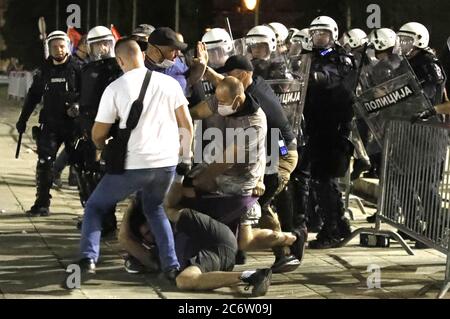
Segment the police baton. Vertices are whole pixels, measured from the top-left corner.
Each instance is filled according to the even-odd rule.
[[[22,138],[23,133],[19,133],[19,136],[16,149],[15,158],[17,159],[19,156],[21,146]]]

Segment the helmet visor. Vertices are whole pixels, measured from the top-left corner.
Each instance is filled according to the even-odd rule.
[[[399,37],[399,41],[401,50],[401,53],[405,55],[409,55],[412,51],[414,48],[414,38],[409,36],[404,35],[400,35]]]
[[[320,30],[313,30],[310,32],[314,48],[326,48],[331,45],[332,40],[332,36],[330,31],[326,30],[318,29]]]
[[[58,61],[62,61],[70,52],[69,43],[64,39],[60,39],[56,38],[58,39],[53,39],[48,43],[49,49],[49,53],[54,59]]]
[[[263,39],[257,39],[251,38],[246,40],[247,44],[248,50],[251,54],[253,59],[260,59],[265,60],[269,58],[271,53],[269,48],[269,44],[267,42],[261,41]]]
[[[214,47],[216,48],[209,49],[207,50],[208,54],[208,65],[213,68],[217,68],[222,67],[225,63],[229,56],[229,55],[225,50],[223,47]]]
[[[302,46],[301,42],[292,42],[289,48],[289,56],[296,56],[300,55],[302,50]]]
[[[97,61],[100,60],[114,57],[114,40],[100,40],[102,41],[97,41],[89,44],[89,55],[93,61]]]

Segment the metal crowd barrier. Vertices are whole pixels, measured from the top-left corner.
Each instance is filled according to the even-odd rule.
[[[9,73],[8,96],[10,98],[21,99],[25,97],[28,91],[31,86],[33,79],[32,73],[27,71],[12,71]]]
[[[382,175],[380,180],[381,194],[378,201],[378,211],[376,224],[374,228],[360,228],[354,231],[351,237],[342,242],[340,246],[344,246],[361,233],[370,233],[374,235],[387,235],[398,241],[411,256],[415,254],[397,232],[381,229],[381,222],[385,223],[447,256],[444,284],[437,297],[442,299],[450,288],[450,141],[449,137],[450,126],[443,124],[422,123],[413,125],[405,121],[392,121],[387,125],[383,151]]]

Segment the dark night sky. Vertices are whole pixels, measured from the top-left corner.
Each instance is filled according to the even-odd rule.
[[[411,21],[421,22],[429,28],[432,36],[431,46],[441,49],[450,33],[450,23],[448,17],[450,6],[450,0],[366,0],[261,0],[260,23],[276,21],[283,23],[290,27],[302,28],[307,26],[313,18],[319,15],[329,15],[337,20],[341,31],[345,29],[347,8],[351,7],[351,26],[367,29],[365,22],[367,18],[366,8],[368,4],[375,3],[381,6],[381,26],[397,29],[404,23]],[[9,49],[4,56],[16,56],[29,67],[39,64],[40,55],[30,56],[30,52],[40,50],[42,46],[38,38],[37,20],[41,15],[46,18],[48,31],[52,31],[56,26],[55,11],[55,0],[9,0],[9,10],[5,14],[6,24],[0,31],[4,36]],[[180,29],[188,43],[193,43],[201,37],[206,27],[225,27],[225,17],[229,17],[235,37],[242,36],[253,26],[254,14],[243,9],[241,0],[181,0]],[[137,23],[149,23],[155,26],[167,26],[174,27],[174,14],[175,0],[156,1],[152,0],[138,0]],[[110,0],[111,6],[110,18],[122,34],[130,33],[132,26],[132,0]],[[87,0],[60,0],[59,20],[60,26],[64,25],[68,15],[65,11],[68,4],[74,3],[80,5],[82,13],[82,31],[87,32]],[[106,0],[100,0],[99,24],[106,25]],[[95,25],[95,0],[91,0],[90,27]]]

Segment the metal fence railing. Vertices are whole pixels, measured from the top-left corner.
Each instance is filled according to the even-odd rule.
[[[449,137],[450,126],[442,124],[421,123],[412,125],[405,121],[390,121],[386,127],[383,151],[383,168],[380,182],[381,194],[378,200],[378,208],[377,221],[374,228],[360,228],[353,232],[352,236],[343,242],[341,247],[360,234],[369,232],[375,235],[381,234],[387,235],[398,241],[410,255],[415,254],[400,235],[396,232],[381,229],[381,222],[391,226],[420,242],[447,255],[447,259],[444,284],[437,298],[442,298],[450,288],[450,141]]]

